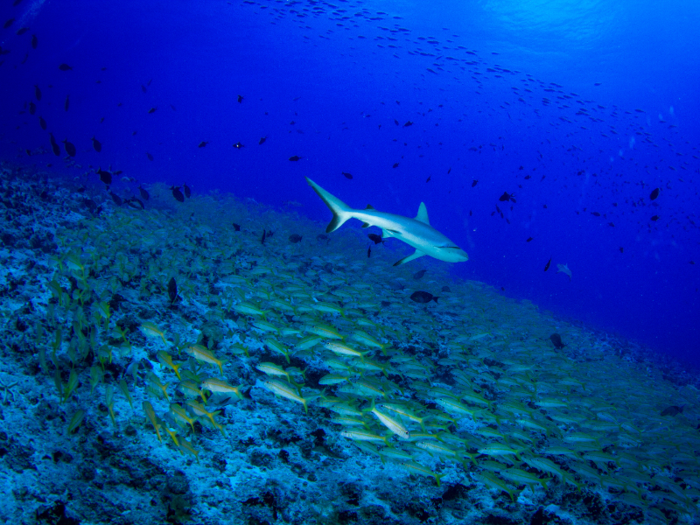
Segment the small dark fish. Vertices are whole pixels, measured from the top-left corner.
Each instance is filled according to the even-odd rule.
[[[112,199],[115,203],[118,206],[122,206],[123,202],[123,200],[116,194],[110,191],[109,193]]]
[[[36,36],[37,35],[32,35],[31,44],[32,48],[35,49],[37,48],[38,44],[38,40]]]
[[[207,147],[205,146],[210,142],[206,141],[203,141],[199,143],[198,147],[201,148]]]
[[[97,152],[101,152],[102,148],[102,146],[100,142],[93,136],[91,140],[92,140],[92,145],[95,151]]]
[[[47,129],[47,125],[43,117],[39,116],[39,123],[42,130],[46,130]]]
[[[179,299],[178,292],[177,284],[175,278],[172,276],[168,284],[168,296],[170,300],[171,305],[175,303]]]
[[[428,292],[422,291],[415,291],[410,297],[413,301],[419,303],[424,304],[428,303],[432,300],[437,303],[439,297],[434,296]]]
[[[353,179],[353,178],[352,174],[345,172],[341,172],[343,176],[344,176],[348,179]]]
[[[289,161],[299,161],[302,157],[296,155],[289,157]]]
[[[185,198],[179,187],[172,186],[171,189],[170,187],[173,197],[179,202],[184,202]]]
[[[533,239],[533,237],[528,237],[530,238],[526,239],[526,243],[527,241],[528,243],[532,241]]]
[[[135,209],[141,209],[141,210],[145,209],[145,206],[143,202],[139,199],[135,197],[130,198],[124,201],[125,203],[126,204]]]
[[[404,125],[403,127],[408,127],[412,125],[414,123],[411,121],[407,121]]]
[[[267,236],[267,233],[265,229],[264,228],[261,240],[261,244],[264,244]]]
[[[478,181],[479,180],[473,180],[472,185],[471,183],[471,187],[475,187],[477,185]]]
[[[241,228],[239,224],[235,223],[232,223],[232,225],[234,229],[234,231],[240,231]]]
[[[549,269],[551,264],[552,258],[550,258],[548,262],[547,262],[545,267],[544,270],[545,272]]]
[[[624,247],[620,247],[619,249],[620,253],[624,253]]]
[[[148,152],[146,152],[147,157],[149,161],[153,161],[154,159],[154,157]]]
[[[655,215],[651,217],[651,221],[657,221],[661,218],[660,217],[659,215]]]
[[[67,95],[66,98],[64,105],[64,111],[68,111],[70,103],[69,99],[69,95]]]
[[[56,141],[55,140],[54,136],[50,133],[50,141],[53,153],[57,156],[60,156],[61,152],[60,153],[60,148]]]
[[[23,27],[18,30],[17,29],[16,35],[20,36],[26,32],[30,29],[27,27]]]
[[[367,255],[368,258],[372,257],[371,256],[371,246],[372,245],[368,246]]]
[[[399,163],[394,163],[392,167],[393,168],[397,168],[399,165]]]
[[[426,179],[426,183],[430,182],[430,181],[432,177],[432,175],[431,175]]]
[[[426,269],[422,269],[414,274],[413,277],[414,280],[419,280],[425,275],[427,271]]]
[[[36,105],[32,102],[30,101],[28,105],[30,115],[34,115],[36,111]]]
[[[101,182],[108,186],[111,185],[112,181],[112,174],[108,171],[102,170],[99,167],[97,172],[100,177]]]
[[[153,107],[148,110],[148,114],[152,114],[158,109],[155,107]]]
[[[76,149],[75,146],[66,139],[63,142],[66,152],[70,157],[75,157],[76,153]]]
[[[552,342],[555,347],[555,348],[560,349],[564,348],[566,346],[563,342],[562,344],[561,336],[557,333],[553,333],[550,337],[551,342]]]
[[[4,24],[3,28],[6,29],[12,26],[15,20],[14,18],[10,18],[12,19],[8,19]]]
[[[72,67],[64,63],[63,63],[59,65],[59,70],[64,71],[68,71],[73,69]]]
[[[238,142],[233,144],[233,147],[239,149],[243,148],[245,146],[240,142]]]
[[[259,145],[261,145],[266,141],[267,137],[261,137],[259,140]]]
[[[242,95],[238,95],[237,98],[238,103],[242,103],[242,102],[244,98]]]
[[[443,286],[441,290],[443,292],[451,292],[451,290],[449,286]]]
[[[142,91],[144,94],[147,93],[147,88],[142,83],[141,87]]]
[[[185,184],[183,184],[184,197],[189,198],[191,197],[191,189]]]
[[[36,86],[35,84],[35,96],[38,102],[39,101],[40,101],[42,97],[42,94],[40,89],[37,84]]]
[[[377,234],[371,233],[372,234],[368,234],[369,239],[373,241],[375,245],[376,244],[382,243],[384,242],[382,236]]]
[[[298,234],[293,234],[288,237],[290,242],[295,244],[301,241],[302,240],[302,236]]]
[[[660,191],[660,188],[656,188],[651,192],[650,197],[651,200],[655,200],[659,195]]]
[[[399,124],[398,120],[394,119],[394,122],[396,126],[399,126]]]
[[[602,215],[598,212],[589,212],[594,216],[599,217]]]
[[[685,405],[681,405],[683,406],[670,406],[664,409],[660,414],[662,416],[671,416],[671,417],[675,416],[680,413],[682,413]]]
[[[504,192],[504,194],[499,197],[499,201],[504,202],[506,202],[511,201],[515,203],[515,194],[510,194],[506,192]]]
[[[141,198],[145,200],[149,200],[150,198],[150,196],[149,192],[145,189],[143,187],[139,186],[139,191]]]

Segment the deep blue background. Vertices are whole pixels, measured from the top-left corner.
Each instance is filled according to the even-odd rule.
[[[15,23],[0,31],[0,62],[0,152],[6,160],[46,167],[84,181],[90,165],[116,168],[142,182],[188,183],[196,192],[218,189],[274,205],[293,199],[314,219],[329,220],[329,211],[302,180],[307,175],[350,204],[412,216],[425,200],[433,225],[466,249],[471,261],[455,266],[455,274],[502,287],[507,295],[529,299],[543,307],[623,335],[684,360],[700,364],[699,308],[700,54],[700,6],[697,2],[507,1],[418,2],[262,2],[92,1],[54,2],[2,0],[0,25],[15,17]],[[51,155],[47,131],[77,145],[76,167]],[[555,273],[557,263],[568,263],[574,279]],[[112,190],[125,194],[136,186],[120,182]],[[515,194],[516,204],[498,201],[504,191]],[[90,145],[93,134],[104,146],[98,155]],[[38,106],[34,117],[26,111],[29,100]],[[648,196],[657,186],[662,192],[654,203]],[[49,123],[46,133],[38,125],[39,114]],[[42,89],[42,101],[35,100],[34,84]],[[39,40],[35,51],[30,44],[32,34]],[[551,256],[552,269],[542,272]],[[59,71],[62,62],[74,70]]]

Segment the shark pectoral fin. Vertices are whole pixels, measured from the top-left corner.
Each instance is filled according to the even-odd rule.
[[[371,226],[372,225],[366,222],[365,222],[362,224],[362,228],[367,228]]]
[[[427,212],[427,208],[423,202],[421,202],[418,212],[417,217],[416,215],[415,220],[419,221],[425,224],[430,224]]]
[[[395,231],[394,230],[382,229],[382,237],[385,238],[391,238],[396,236],[394,235]]]
[[[396,266],[404,264],[423,256],[427,254],[424,252],[417,250],[414,253],[396,262],[393,266]]]

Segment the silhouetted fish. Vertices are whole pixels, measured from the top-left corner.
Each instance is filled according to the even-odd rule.
[[[147,157],[149,161],[153,161],[154,159],[154,157],[148,152],[146,152]]]
[[[14,18],[10,18],[12,19],[8,19],[4,24],[3,28],[6,29],[12,26],[15,20]]]
[[[392,167],[393,168],[397,168],[399,165],[399,163],[394,163]]]
[[[200,148],[204,148],[210,142],[208,141],[201,141],[198,146]]]
[[[123,200],[116,194],[110,191],[109,193],[112,199],[115,203],[117,206],[121,206],[123,204]]]
[[[289,241],[292,243],[297,243],[301,241],[302,240],[302,236],[298,234],[293,234],[289,236]]]
[[[112,175],[109,171],[101,170],[101,168],[98,168],[97,173],[99,175],[101,182],[108,186],[111,185],[112,181]]]
[[[413,277],[414,280],[419,280],[424,276],[427,271],[426,269],[422,269],[414,274]]]
[[[145,209],[145,206],[143,202],[137,198],[133,197],[125,200],[124,203],[135,209],[141,209],[141,210]]]
[[[179,299],[178,292],[177,284],[175,278],[171,277],[170,281],[168,283],[168,295],[171,305],[175,303]]]
[[[651,217],[651,221],[658,221],[660,217],[659,215],[655,215]]]
[[[289,161],[299,161],[302,157],[296,155],[289,157]]]
[[[551,342],[554,344],[555,348],[560,349],[564,348],[566,346],[563,342],[562,344],[561,336],[557,333],[553,333],[550,337]]]
[[[173,197],[179,202],[184,202],[185,198],[179,187],[172,186],[171,189],[170,187]]]
[[[241,228],[239,224],[235,223],[232,223],[232,225],[234,229],[234,231],[240,231]]]
[[[27,27],[23,27],[18,30],[17,29],[16,35],[20,36],[26,32],[30,29]]]
[[[32,102],[31,101],[28,103],[28,107],[30,115],[34,115],[36,111],[36,105]]]
[[[662,416],[671,416],[671,417],[675,416],[680,413],[682,413],[685,405],[679,406],[677,406],[673,405],[675,406],[670,406],[664,409],[660,414]]]
[[[477,185],[478,181],[479,180],[473,180],[472,185],[471,183],[471,187],[475,187]]]
[[[60,153],[60,148],[56,141],[55,140],[54,136],[50,133],[50,141],[53,153],[57,156],[60,156],[61,152]]]
[[[660,188],[656,188],[651,192],[650,197],[651,200],[655,200],[659,195],[660,191]]]
[[[36,86],[35,84],[35,96],[38,102],[39,101],[40,101],[42,97],[42,94],[40,89],[37,84]]]
[[[544,270],[545,272],[549,269],[551,264],[552,258],[550,258],[548,262],[547,262],[545,267]]]
[[[243,148],[245,146],[240,142],[236,142],[238,143],[234,143],[233,146],[234,148],[239,149]]]
[[[142,187],[140,185],[139,187],[139,191],[141,198],[145,199],[143,200],[148,200],[150,199],[150,195],[148,191]]]
[[[189,198],[191,197],[191,189],[185,184],[183,184],[184,197]]]
[[[31,44],[32,48],[35,49],[37,48],[38,44],[38,40],[36,36],[37,35],[32,35]]]
[[[39,123],[42,130],[46,130],[47,129],[47,125],[43,117],[39,116]]]
[[[91,140],[92,140],[92,144],[95,151],[97,152],[101,152],[102,146],[100,142],[93,136]]]
[[[526,243],[527,241],[528,243],[532,241],[533,239],[533,237],[528,237],[530,238],[526,239]]]
[[[437,303],[439,297],[434,296],[428,292],[422,291],[415,291],[410,297],[413,301],[419,303],[424,304],[428,303],[432,300]]]
[[[72,67],[64,63],[63,63],[59,65],[59,70],[64,71],[68,71],[73,69]]]
[[[237,98],[238,103],[242,103],[242,102],[244,98],[242,95],[238,95]]]
[[[368,234],[368,238],[374,242],[374,244],[384,243],[382,236],[377,234],[371,233],[372,234]]]
[[[76,153],[76,149],[75,146],[66,139],[63,142],[66,153],[71,157],[75,157]]]
[[[150,114],[154,113],[157,109],[156,107],[153,107],[148,110],[148,114]]]
[[[265,142],[267,137],[261,137],[259,140],[259,145],[261,145]]]
[[[506,192],[504,192],[504,194],[499,197],[499,201],[504,202],[506,202],[511,201],[515,203],[516,202],[514,194],[510,194]]]
[[[343,176],[344,176],[348,179],[353,179],[353,178],[352,174],[345,172],[341,172]]]

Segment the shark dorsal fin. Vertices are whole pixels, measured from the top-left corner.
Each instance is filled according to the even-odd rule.
[[[421,203],[418,212],[417,217],[416,215],[415,220],[422,222],[429,225],[429,220],[426,206],[422,201]]]
[[[374,207],[370,204],[368,204],[365,209],[374,209]]]

